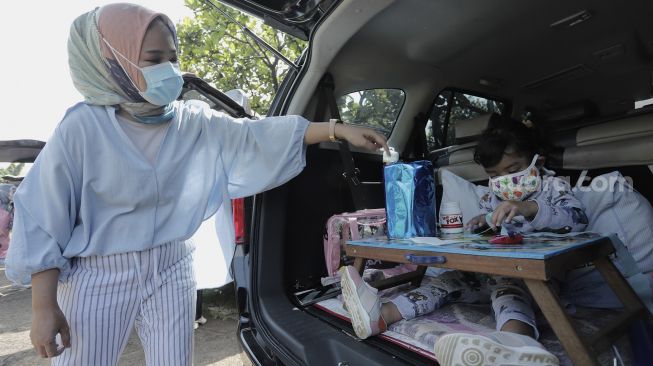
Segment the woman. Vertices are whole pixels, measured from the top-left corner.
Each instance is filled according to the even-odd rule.
[[[371,130],[327,123],[310,123],[300,116],[277,117],[260,120],[235,120],[199,102],[176,102],[183,82],[177,63],[177,41],[174,26],[166,16],[132,4],[111,4],[79,16],[72,25],[68,46],[71,78],[86,100],[69,109],[14,197],[16,209],[13,239],[7,263],[7,275],[16,282],[33,283],[31,342],[42,357],[54,357],[53,365],[115,365],[135,324],[149,364],[191,365],[195,293],[191,243],[186,241],[204,220],[219,210],[227,214],[229,199],[250,195],[278,186],[298,174],[305,166],[305,146],[338,137],[370,150],[388,147],[383,137]]]

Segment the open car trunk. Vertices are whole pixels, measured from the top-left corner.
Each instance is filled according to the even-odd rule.
[[[341,176],[342,166],[338,152],[323,144],[327,148],[311,147],[307,155],[307,169],[295,179],[282,187],[257,196],[255,219],[258,223],[254,239],[258,244],[251,248],[253,272],[251,306],[258,335],[266,338],[268,344],[276,344],[285,351],[288,359],[280,359],[285,364],[331,365],[336,364],[365,365],[386,364],[437,365],[430,341],[441,328],[427,328],[428,322],[449,321],[474,321],[491,329],[493,320],[489,304],[473,305],[458,304],[448,305],[421,320],[396,323],[394,329],[382,336],[358,340],[337,298],[305,306],[300,305],[295,296],[298,292],[321,288],[320,278],[326,276],[323,247],[326,220],[334,214],[354,211],[349,189]],[[614,311],[580,309],[576,317],[582,332],[589,334],[619,314]],[[364,181],[377,181],[381,179],[382,165],[378,156],[365,154],[354,154]],[[542,343],[562,360],[562,364],[570,364],[564,350],[540,313]],[[367,192],[373,197],[374,207],[384,207],[382,190],[368,187]],[[628,337],[624,337],[616,343],[628,361],[631,352]],[[651,180],[644,175],[650,172],[632,168],[624,168],[626,172]],[[603,363],[612,362],[612,353],[606,349],[601,356]],[[439,198],[443,189],[437,187]]]
[[[582,140],[576,132],[584,125],[599,123],[603,119],[625,119],[630,112],[622,100],[650,95],[650,48],[628,47],[641,39],[631,39],[633,33],[650,40],[648,22],[634,22],[642,26],[636,32],[607,36],[631,21],[629,15],[641,15],[651,4],[640,0],[630,7],[602,0],[586,12],[578,12],[590,5],[573,2],[555,4],[542,1],[531,4],[509,1],[502,6],[466,1],[431,2],[421,0],[341,2],[315,29],[302,28],[312,42],[294,85],[284,89],[272,114],[302,114],[313,117],[318,82],[328,71],[335,80],[335,96],[378,87],[395,87],[405,91],[407,96],[390,139],[396,141],[403,152],[415,151],[408,136],[412,136],[411,125],[421,113],[430,115],[434,98],[446,88],[512,102],[515,109],[505,111],[518,119],[527,106],[542,112],[545,129],[564,153],[550,156],[551,167],[560,175],[570,177],[572,186],[585,167],[593,177],[616,169],[633,178],[635,188],[649,199],[653,199],[653,176],[649,169],[651,149],[641,150],[646,159],[603,159],[633,154],[622,149],[628,142]],[[324,143],[308,148],[306,169],[297,177],[283,186],[256,196],[253,208],[250,245],[239,246],[234,264],[237,284],[248,284],[238,290],[241,313],[241,336],[258,344],[271,361],[286,364],[329,365],[361,365],[438,364],[435,360],[418,350],[376,336],[362,341],[356,338],[350,324],[335,312],[315,304],[301,306],[294,294],[321,287],[320,278],[326,276],[324,245],[325,224],[332,215],[355,210],[347,182],[342,178],[343,164],[335,144]],[[471,159],[475,136],[465,136],[466,148],[460,146],[463,140],[446,145],[444,155],[429,154],[437,167],[458,165],[463,172],[482,173],[463,177],[481,185],[488,177]],[[279,20],[289,13],[288,4],[299,4],[300,12],[311,8],[312,1],[229,0],[252,14]],[[353,152],[363,181],[381,182],[382,168],[380,155]],[[365,185],[370,209],[385,207],[382,185]],[[569,112],[563,107],[587,99],[599,107],[576,113]],[[597,141],[619,149],[596,154],[587,145]],[[590,153],[599,164],[590,164],[586,157]],[[640,53],[623,53],[624,49],[638,49]],[[439,186],[436,190],[439,205],[442,190]],[[636,133],[651,136],[647,128]],[[527,55],[528,63],[522,58],[508,55]]]
[[[349,188],[342,177],[342,163],[338,152],[328,143],[322,148],[315,146],[309,148],[307,154],[307,167],[299,176],[284,186],[256,196],[254,218],[256,230],[253,234],[250,256],[253,276],[249,302],[252,313],[252,321],[256,326],[257,336],[266,338],[268,344],[274,344],[288,357],[280,360],[285,364],[332,365],[377,365],[432,364],[431,360],[382,340],[373,338],[363,341],[357,340],[349,323],[312,306],[301,307],[294,298],[295,292],[320,287],[320,278],[326,275],[323,247],[323,238],[326,220],[335,213],[349,212],[354,210]],[[381,156],[353,153],[361,173],[361,180],[380,182],[382,170]],[[381,185],[370,185],[366,189],[372,205],[383,207],[383,193]]]

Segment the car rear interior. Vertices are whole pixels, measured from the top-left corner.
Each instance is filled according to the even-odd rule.
[[[414,121],[420,113],[429,115],[437,95],[447,88],[506,102],[505,113],[519,119],[528,110],[532,119],[555,145],[546,164],[559,175],[571,177],[572,185],[584,169],[590,177],[616,170],[631,178],[636,189],[651,201],[653,197],[653,115],[650,108],[633,109],[636,101],[652,97],[653,53],[653,1],[616,2],[604,0],[589,2],[433,0],[373,0],[346,2],[332,9],[313,35],[307,70],[285,104],[284,113],[303,115],[312,120],[330,118],[332,113],[319,114],[319,83],[325,73],[333,75],[335,97],[355,91],[378,88],[398,88],[405,92],[405,101],[389,140],[405,160],[430,158],[438,169],[446,168],[475,183],[482,184],[488,179],[481,167],[472,162],[474,139],[485,126],[484,117],[456,125],[456,141],[423,157],[414,145],[424,143],[410,137],[422,126]],[[355,210],[349,188],[342,176],[343,166],[336,143],[325,143],[308,148],[306,169],[290,183],[255,197],[254,227],[249,250],[252,269],[250,304],[259,337],[276,344],[283,363],[368,365],[375,364],[433,364],[433,360],[376,337],[359,342],[348,323],[311,305],[302,308],[294,299],[294,292],[320,287],[320,279],[326,275],[323,248],[326,221],[332,215]],[[362,181],[376,183],[364,185],[368,208],[384,208],[381,155],[352,151]]]

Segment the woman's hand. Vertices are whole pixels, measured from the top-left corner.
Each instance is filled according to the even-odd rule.
[[[65,348],[70,348],[71,344],[69,327],[64,315],[57,303],[56,297],[59,272],[56,268],[32,274],[32,310],[33,316],[30,334],[30,338],[37,353],[44,358],[55,357],[61,354]],[[57,345],[55,338],[57,334],[60,334],[63,345]]]
[[[336,137],[347,141],[354,146],[367,149],[371,151],[377,151],[380,149],[384,149],[388,154],[390,153],[386,138],[377,132],[369,128],[357,127],[349,125],[337,124],[335,127],[335,133]]]
[[[39,309],[33,309],[33,314],[32,325],[30,333],[30,339],[37,353],[43,358],[50,358],[58,356],[63,352],[65,348],[70,348],[70,332],[69,327],[64,315],[57,304],[50,306],[46,306]],[[56,334],[60,334],[63,345],[58,345],[55,340]]]
[[[509,222],[516,216],[520,215],[530,219],[538,213],[538,204],[534,201],[502,201],[494,211],[492,215],[492,219],[490,225],[494,227],[499,226],[504,222]]]

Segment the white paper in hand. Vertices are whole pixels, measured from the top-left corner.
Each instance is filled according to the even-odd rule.
[[[399,158],[399,155],[397,151],[392,147],[389,148],[390,152],[389,155],[384,149],[383,152],[383,163],[385,164],[389,164],[397,162]]]

